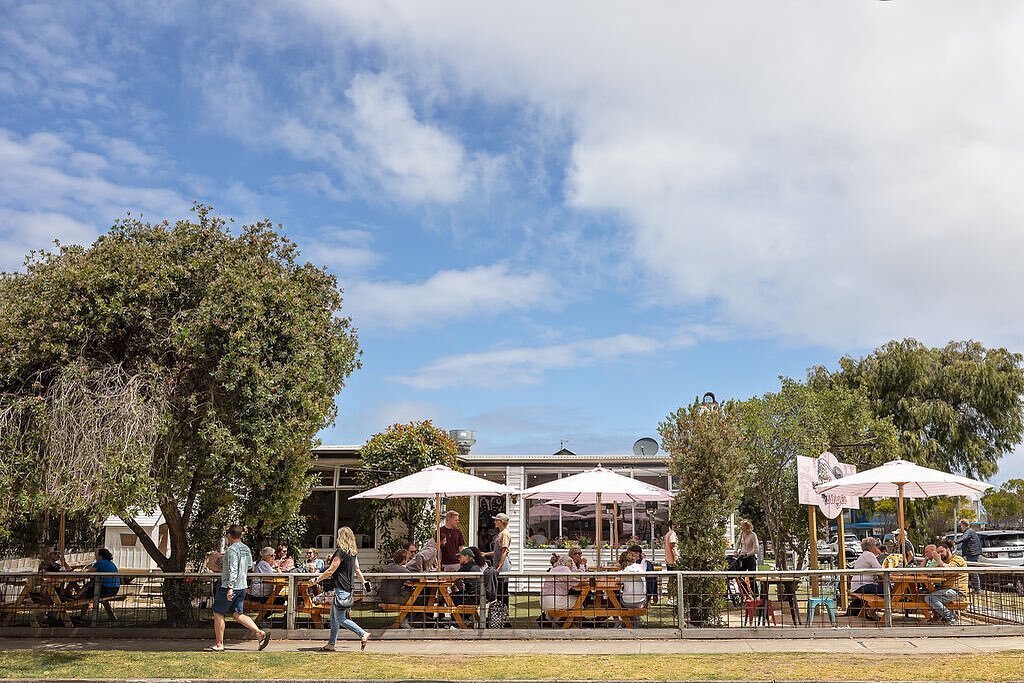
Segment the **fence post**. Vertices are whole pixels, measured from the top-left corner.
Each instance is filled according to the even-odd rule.
[[[487,606],[486,593],[486,588],[484,584],[484,576],[483,572],[476,572],[476,579],[478,583],[478,603],[477,626],[478,630],[482,630],[486,628],[485,618]]]
[[[91,619],[91,625],[95,627],[98,622],[99,618],[99,601],[102,579],[96,576],[93,583],[92,597],[93,607]]]
[[[677,626],[681,631],[685,626],[685,614],[684,599],[683,580],[680,572],[675,572],[676,584],[676,596],[677,618]]]
[[[296,612],[298,583],[297,583],[295,574],[289,573],[287,577],[287,585],[288,593],[286,603],[286,629],[290,632],[296,629]]]
[[[887,627],[892,627],[892,612],[891,589],[890,577],[888,571],[883,571],[883,589],[885,613],[885,622]]]

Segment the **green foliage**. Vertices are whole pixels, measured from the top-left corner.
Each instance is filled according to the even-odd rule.
[[[6,453],[0,473],[0,485],[12,493],[0,510],[0,519],[25,508],[83,510],[119,514],[128,521],[135,510],[160,508],[168,524],[171,551],[166,556],[141,534],[141,542],[164,570],[177,571],[208,549],[213,527],[232,519],[274,526],[292,518],[308,488],[309,451],[317,432],[334,419],[335,397],[358,364],[358,340],[349,320],[341,315],[342,297],[334,277],[321,268],[299,261],[298,249],[267,221],[242,227],[236,234],[206,206],[196,205],[196,220],[151,224],[128,216],[89,247],[58,245],[57,251],[30,253],[25,272],[0,275],[0,418],[0,444]],[[68,418],[76,414],[90,417],[78,428]],[[70,482],[70,488],[54,491],[55,482]]]
[[[681,483],[671,510],[678,538],[679,566],[688,570],[720,570],[724,568],[725,532],[726,521],[739,503],[743,485],[741,475],[745,465],[745,454],[738,422],[728,403],[722,410],[710,409],[696,401],[687,408],[679,408],[658,426],[664,447],[669,455],[669,471]],[[724,607],[719,596],[725,595],[725,584],[721,579],[683,579],[690,622],[702,626],[718,625]]]
[[[857,392],[843,387],[815,389],[808,385],[788,378],[781,378],[781,390],[739,403],[734,407],[748,454],[748,465],[741,478],[746,488],[744,510],[757,510],[755,517],[762,526],[760,534],[770,538],[776,551],[776,567],[787,568],[788,561],[784,549],[795,551],[800,565],[809,547],[809,534],[806,509],[798,501],[796,456],[816,457],[831,448],[842,461],[855,463],[863,467],[881,463],[892,456],[896,449],[896,433],[890,421],[874,416],[866,397]]]
[[[430,420],[425,421],[391,425],[383,432],[373,435],[360,450],[361,468],[358,480],[361,487],[368,489],[408,476],[437,463],[458,470],[457,444],[445,430],[435,427]],[[433,502],[422,499],[397,499],[384,501],[365,501],[365,510],[373,517],[379,536],[378,553],[383,565],[389,562],[394,550],[402,544],[433,537],[434,518],[431,513]],[[400,528],[393,526],[398,521]]]
[[[988,516],[989,526],[995,528],[1024,529],[1024,479],[1010,479],[996,490],[990,492],[983,496],[982,502]]]
[[[1023,357],[1003,348],[989,349],[974,341],[952,342],[941,348],[930,348],[912,339],[887,343],[862,360],[844,357],[836,373],[819,367],[812,370],[811,381],[814,386],[841,386],[862,391],[870,400],[872,410],[877,417],[890,417],[899,434],[901,457],[922,465],[975,477],[990,477],[996,473],[999,459],[1020,443],[1024,428],[1021,397],[1024,392],[1024,370],[1021,366]]]

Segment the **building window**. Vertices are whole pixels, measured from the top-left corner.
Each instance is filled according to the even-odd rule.
[[[120,541],[120,546],[126,548],[130,548],[135,547],[138,541],[138,536],[134,533],[119,533]]]
[[[315,490],[303,502],[300,508],[300,513],[306,520],[306,532],[302,542],[305,547],[328,548],[334,548],[334,535],[337,529],[335,525],[335,491],[327,491]]]

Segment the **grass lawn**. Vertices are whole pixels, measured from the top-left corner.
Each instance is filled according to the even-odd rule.
[[[43,652],[25,651],[0,652],[0,678],[46,678],[51,679],[88,678],[244,678],[255,679],[300,678],[404,679],[507,680],[535,679],[550,680],[744,680],[748,681],[799,680],[964,681],[973,680],[1000,681],[1021,680],[1021,653],[932,655],[907,655],[886,657],[807,653],[722,655],[630,655],[602,656],[562,655],[452,656],[402,656],[346,652],[331,654],[296,652],[232,652],[221,654],[194,652],[131,652],[127,651]]]

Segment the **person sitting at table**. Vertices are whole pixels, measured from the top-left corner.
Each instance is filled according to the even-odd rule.
[[[542,528],[538,527],[530,536],[528,539],[540,545],[547,544],[548,539]]]
[[[436,561],[437,555],[435,539],[429,539],[423,544],[422,548],[411,557],[405,565],[411,572],[418,573],[436,571]]]
[[[925,597],[925,600],[936,614],[948,625],[959,625],[959,621],[955,614],[947,607],[948,603],[966,600],[969,589],[968,574],[964,572],[942,573],[942,580],[937,589]],[[935,560],[935,567],[946,567],[967,568],[966,560],[953,552],[953,543],[949,541],[944,541],[938,544],[928,559]]]
[[[277,553],[272,546],[263,547],[260,553],[260,559],[255,565],[253,571],[259,574],[274,574],[279,573],[277,566]],[[251,584],[248,590],[248,596],[256,598],[261,602],[272,593],[274,587],[272,582],[268,582],[258,579],[254,579]],[[279,599],[282,603],[284,599]]]
[[[636,564],[640,565],[643,572],[654,572],[654,566],[652,562],[644,557],[644,552],[642,546],[636,544],[629,546],[628,551],[634,554]],[[653,577],[647,577],[645,580],[647,602],[654,604],[658,603],[658,580]]]
[[[622,578],[621,603],[624,608],[631,609],[644,607],[647,600],[646,586],[643,577],[631,577],[629,578]],[[621,573],[634,574],[644,572],[643,566],[637,563],[635,554],[629,551],[625,551],[619,557],[618,562]],[[632,617],[635,627],[642,623],[639,617]]]
[[[325,562],[319,555],[315,548],[309,548],[306,552],[305,562],[302,569],[307,573],[321,573],[326,566]]]
[[[568,551],[567,556],[571,562],[569,566],[572,571],[587,571],[587,562],[580,547],[571,547]]]
[[[562,578],[545,578],[542,582],[540,594],[541,609],[544,614],[546,620],[554,622],[560,621],[550,615],[550,611],[570,609],[575,600],[570,595],[570,589],[575,580],[569,577]],[[569,555],[559,556],[555,563],[549,570],[549,574],[563,574],[576,571],[573,567],[573,562]]]
[[[915,564],[913,551],[909,549],[905,550],[905,555],[901,556],[895,546],[891,546],[888,548],[890,552],[885,556],[881,563],[883,569],[889,569],[912,566]]]
[[[456,605],[478,604],[479,600],[481,581],[474,578],[464,580],[460,579],[454,584],[452,593],[453,601]],[[482,574],[483,566],[486,566],[486,561],[481,552],[478,548],[471,546],[462,549],[458,556],[460,568],[459,573],[468,572]]]
[[[933,567],[937,566],[937,561],[934,559],[929,559],[934,555],[937,548],[936,544],[927,544],[924,549],[924,554],[922,560],[922,567]]]
[[[85,570],[91,572],[112,573],[118,571],[113,559],[112,553],[106,547],[95,550],[95,561]],[[101,598],[116,596],[119,591],[121,583],[120,577],[100,577],[99,596]],[[78,599],[93,600],[96,584],[95,579],[90,579],[75,593],[67,596],[67,599]]]
[[[278,546],[276,553],[276,567],[279,572],[292,572],[295,568],[295,562],[291,555],[287,545],[282,544]]]
[[[853,569],[882,569],[881,565],[878,560],[878,556],[881,552],[877,540],[872,537],[866,537],[861,542],[862,552],[853,565]],[[876,575],[866,574],[853,575],[851,582],[851,593],[856,594],[876,594],[882,591],[878,584]],[[866,602],[855,597],[849,604],[848,615],[857,616]],[[868,620],[879,620],[874,610],[867,610],[864,615]]]
[[[387,578],[381,580],[379,588],[379,599],[382,604],[405,604],[412,592],[412,588],[406,585],[406,578]],[[407,548],[399,548],[392,554],[392,562],[383,568],[383,572],[389,574],[411,574],[410,570],[406,565],[409,556]],[[406,629],[411,628],[407,615],[400,624],[400,628]]]

